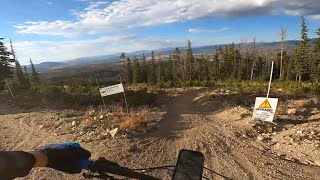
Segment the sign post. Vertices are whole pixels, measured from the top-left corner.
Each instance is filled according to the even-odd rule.
[[[278,99],[276,98],[269,98],[269,96],[271,85],[272,80],[273,72],[274,61],[272,61],[272,64],[270,77],[267,95],[267,97],[257,97],[255,103],[253,111],[253,115],[252,117],[253,119],[257,119],[269,122],[272,122],[274,118],[278,101]]]
[[[100,93],[102,100],[105,110],[106,112],[107,110],[104,99],[101,93]],[[99,90],[100,90],[100,87],[96,74],[95,77]]]
[[[106,87],[100,88],[100,93],[102,97],[120,93],[125,91],[124,90],[122,83]]]
[[[125,91],[123,91],[124,97],[126,107],[127,115],[129,113],[128,110],[128,104],[127,103]],[[120,77],[120,82],[122,85],[122,81],[121,74],[119,75]]]
[[[269,96],[271,85],[273,75],[274,61],[272,61],[271,70],[269,84],[268,88],[267,97],[268,99]]]
[[[115,94],[122,93],[123,91],[124,95],[124,99],[125,99],[127,114],[128,112],[128,107],[125,94],[124,88],[122,83],[118,84],[106,87],[105,87],[99,89],[102,99],[105,96],[107,96]]]

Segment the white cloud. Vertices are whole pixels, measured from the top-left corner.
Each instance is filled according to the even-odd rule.
[[[216,29],[210,29],[196,28],[192,28],[188,29],[188,32],[193,33],[214,33],[223,32],[228,30],[231,28],[225,27],[224,28]]]
[[[33,59],[35,63],[39,63],[45,61],[59,61],[71,59],[79,57],[111,54],[112,53],[125,51],[126,52],[135,51],[141,49],[149,50],[154,49],[165,47],[174,47],[183,45],[186,42],[182,41],[171,41],[158,39],[139,39],[134,36],[106,36],[91,40],[84,40],[62,41],[57,42],[51,41],[27,41],[17,42],[13,44],[15,48],[19,61],[23,64],[27,64],[29,57]]]
[[[90,11],[95,9],[101,6],[101,5],[108,4],[108,2],[104,2],[100,1],[102,2],[92,2],[88,3],[90,4],[88,7],[84,9],[86,11]]]
[[[73,21],[56,20],[51,22],[47,21],[31,22],[27,22],[17,25],[18,33],[23,34],[35,34],[58,35],[91,34],[97,34],[131,28],[186,21],[195,19],[210,18],[234,18],[246,16],[273,15],[279,14],[298,15],[305,15],[317,18],[320,16],[320,5],[319,0],[230,0],[145,0],[141,1],[131,0],[119,0],[111,3],[101,2],[90,3],[90,5],[81,12],[77,13],[77,18]]]
[[[316,20],[320,20],[320,15],[314,15],[310,16],[311,18]]]

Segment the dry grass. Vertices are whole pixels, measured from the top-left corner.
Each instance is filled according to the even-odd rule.
[[[136,109],[128,113],[128,114],[124,112],[122,106],[113,105],[108,107],[108,113],[103,114],[104,119],[99,118],[101,114],[99,114],[96,110],[92,108],[88,108],[87,112],[85,114],[85,119],[81,122],[81,126],[84,127],[91,127],[96,125],[100,123],[105,124],[105,123],[111,125],[120,126],[121,129],[140,129],[146,127],[147,123],[151,116],[151,109],[147,107]],[[106,121],[106,119],[110,120],[111,121]]]
[[[301,108],[305,108],[309,106],[309,101],[307,100],[297,100],[293,102],[294,106],[297,107]]]
[[[120,128],[123,129],[137,129],[145,127],[146,123],[147,122],[144,122],[140,116],[135,114],[130,114],[132,115],[129,115],[125,117],[123,122],[120,123]]]
[[[143,108],[138,111],[139,112],[134,113],[130,113],[130,114],[124,116],[123,120],[120,124],[120,128],[123,129],[139,129],[143,128],[147,125],[149,117],[150,117],[150,109],[146,108]]]
[[[89,106],[86,111],[84,116],[86,117],[90,117],[98,115],[97,114],[97,113],[93,106]]]
[[[84,127],[91,127],[97,124],[98,123],[97,120],[91,119],[85,119],[85,120],[81,122],[81,126]]]
[[[120,105],[114,104],[116,105],[112,105],[108,106],[108,112],[110,112],[114,114],[120,114],[124,112],[124,108]]]
[[[84,113],[80,111],[70,110],[66,110],[61,112],[60,112],[59,116],[62,118],[66,118],[75,117],[82,116],[83,114]]]

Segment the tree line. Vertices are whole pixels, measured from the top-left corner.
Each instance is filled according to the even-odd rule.
[[[308,28],[303,15],[301,18],[301,41],[292,49],[286,48],[286,30],[282,28],[279,39],[281,40],[280,46],[277,51],[273,50],[269,50],[260,46],[254,38],[253,43],[240,43],[236,45],[232,43],[225,46],[214,49],[212,53],[208,54],[196,55],[193,53],[191,41],[188,40],[186,49],[183,51],[176,47],[168,57],[156,57],[154,50],[148,58],[144,54],[140,57],[129,58],[123,52],[120,57],[123,62],[122,74],[126,83],[130,84],[141,83],[170,87],[177,86],[195,86],[199,85],[204,86],[210,85],[219,80],[228,80],[232,79],[240,81],[264,81],[269,79],[271,62],[275,60],[274,75],[274,79],[281,81],[294,81],[301,82],[305,81],[316,82],[320,82],[320,28],[316,31],[317,38],[315,42],[311,45],[308,35]],[[5,45],[2,38],[0,38],[0,91],[5,88],[6,80],[10,82],[17,89],[29,90],[38,87],[40,80],[39,76],[31,59],[30,58],[31,71],[25,66],[21,66],[18,60],[13,46],[10,39],[10,50]]]
[[[35,88],[39,85],[40,81],[40,78],[38,73],[31,59],[30,58],[30,62],[31,72],[28,72],[27,66],[21,66],[16,56],[16,55],[11,39],[10,42],[10,50],[5,46],[4,41],[3,43],[4,38],[0,38],[0,91],[4,89],[5,89],[5,85],[6,83],[8,87],[8,82],[12,82],[9,84],[13,84],[14,88],[18,90],[30,90]]]
[[[146,83],[154,85],[179,86],[202,85],[206,85],[219,80],[227,80],[232,79],[241,81],[268,80],[270,73],[271,62],[275,60],[274,73],[274,79],[282,81],[295,81],[300,82],[305,81],[316,82],[320,82],[320,27],[316,33],[318,37],[314,44],[310,44],[310,40],[308,37],[308,29],[304,17],[301,15],[301,38],[300,43],[296,44],[293,49],[287,49],[285,42],[287,33],[285,29],[281,28],[280,39],[281,41],[279,51],[269,50],[258,45],[254,39],[253,43],[241,43],[237,45],[233,43],[214,49],[212,54],[194,55],[192,49],[191,41],[188,40],[186,49],[183,53],[177,48],[164,60],[155,57],[155,53],[153,50],[148,61],[144,53],[141,58],[134,57],[132,60],[123,53],[119,56],[122,61],[125,61],[122,73],[125,77],[125,81],[130,84],[139,83]]]

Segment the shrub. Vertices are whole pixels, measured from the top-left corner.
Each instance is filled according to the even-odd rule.
[[[140,129],[146,127],[147,123],[147,119],[148,119],[150,115],[149,112],[150,112],[149,109],[145,108],[143,108],[137,113],[132,113],[124,116],[124,120],[120,123],[120,128],[123,129]]]
[[[319,84],[315,84],[313,90],[314,94],[315,94],[320,96],[320,84],[318,83]]]
[[[146,105],[154,103],[156,99],[154,94],[150,93],[148,93],[147,89],[142,89],[144,90],[132,91],[133,90],[126,91],[127,102],[129,106],[137,106]]]

